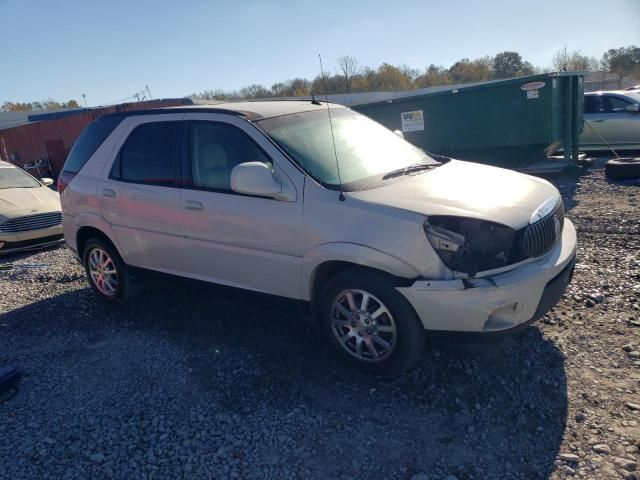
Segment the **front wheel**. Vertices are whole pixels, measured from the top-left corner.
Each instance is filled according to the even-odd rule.
[[[321,296],[318,314],[321,326],[329,342],[342,357],[352,365],[369,372],[385,374],[395,374],[410,367],[419,357],[425,345],[425,332],[416,315],[407,302],[384,275],[373,272],[358,270],[349,270],[337,274],[329,283]]]
[[[115,249],[108,243],[100,239],[91,239],[87,243],[84,249],[83,258],[83,262],[89,283],[93,290],[99,298],[110,303],[125,297],[129,287],[129,277],[126,267]]]

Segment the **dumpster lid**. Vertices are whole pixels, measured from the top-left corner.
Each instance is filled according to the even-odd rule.
[[[389,103],[394,103],[402,99],[412,99],[419,96],[443,94],[454,94],[462,90],[466,91],[513,83],[530,83],[536,81],[543,81],[544,79],[565,76],[584,76],[586,72],[577,72],[551,72],[542,74],[504,79],[491,80],[458,84],[441,85],[428,87],[407,91],[385,92],[369,92],[337,94],[331,94],[327,96],[329,101],[335,103],[351,107],[356,106],[371,105]],[[316,95],[317,98],[322,101],[326,98],[324,95]],[[311,99],[310,95],[309,97],[292,97],[298,99]]]

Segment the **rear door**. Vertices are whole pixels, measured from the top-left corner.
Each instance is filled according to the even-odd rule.
[[[182,114],[129,117],[125,120],[127,129],[116,152],[113,162],[104,169],[98,191],[98,195],[103,216],[112,226],[127,264],[134,266],[180,275],[189,275],[191,270],[186,261],[186,245],[180,200],[180,176],[179,151]]]
[[[182,190],[182,204],[186,234],[189,240],[189,250],[196,278],[212,282],[299,299],[301,266],[303,251],[302,216],[304,176],[250,123],[233,115],[193,113],[185,116],[186,124],[184,136],[183,167],[187,184]],[[261,161],[273,169],[275,177],[282,183],[286,198],[276,199],[234,193],[230,187],[231,172],[238,163]]]
[[[581,147],[593,146],[595,144],[602,144],[601,140],[594,136],[593,128],[595,127],[594,121],[598,113],[602,112],[604,109],[603,103],[600,95],[585,95],[584,100],[584,115],[585,123],[582,134],[580,135],[579,142]]]

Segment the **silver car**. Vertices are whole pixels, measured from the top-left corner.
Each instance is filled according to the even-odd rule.
[[[610,91],[590,92],[585,94],[584,111],[585,126],[583,132],[580,136],[580,149],[584,151],[591,151],[608,150],[607,142],[617,150],[640,150],[640,92],[620,90],[618,91]]]
[[[59,195],[48,187],[52,184],[53,180],[46,178],[38,180],[20,168],[0,160],[0,258],[5,254],[53,245],[62,242],[62,227],[61,222],[62,216]]]
[[[87,127],[75,144],[58,179],[66,242],[85,267],[89,283],[99,298],[112,302],[126,297],[131,281],[146,274],[182,277],[290,299],[309,306],[330,344],[347,360],[367,370],[394,372],[407,367],[419,356],[428,331],[470,332],[480,335],[512,331],[543,315],[559,301],[571,277],[575,261],[576,230],[564,214],[561,195],[549,182],[507,170],[443,158],[435,160],[375,122],[344,107],[305,101],[275,101],[235,103],[120,113],[103,117]]]

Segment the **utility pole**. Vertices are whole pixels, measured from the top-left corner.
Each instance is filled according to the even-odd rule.
[[[85,93],[81,93],[83,94],[81,95],[83,99],[85,107],[87,107],[86,97]]]

